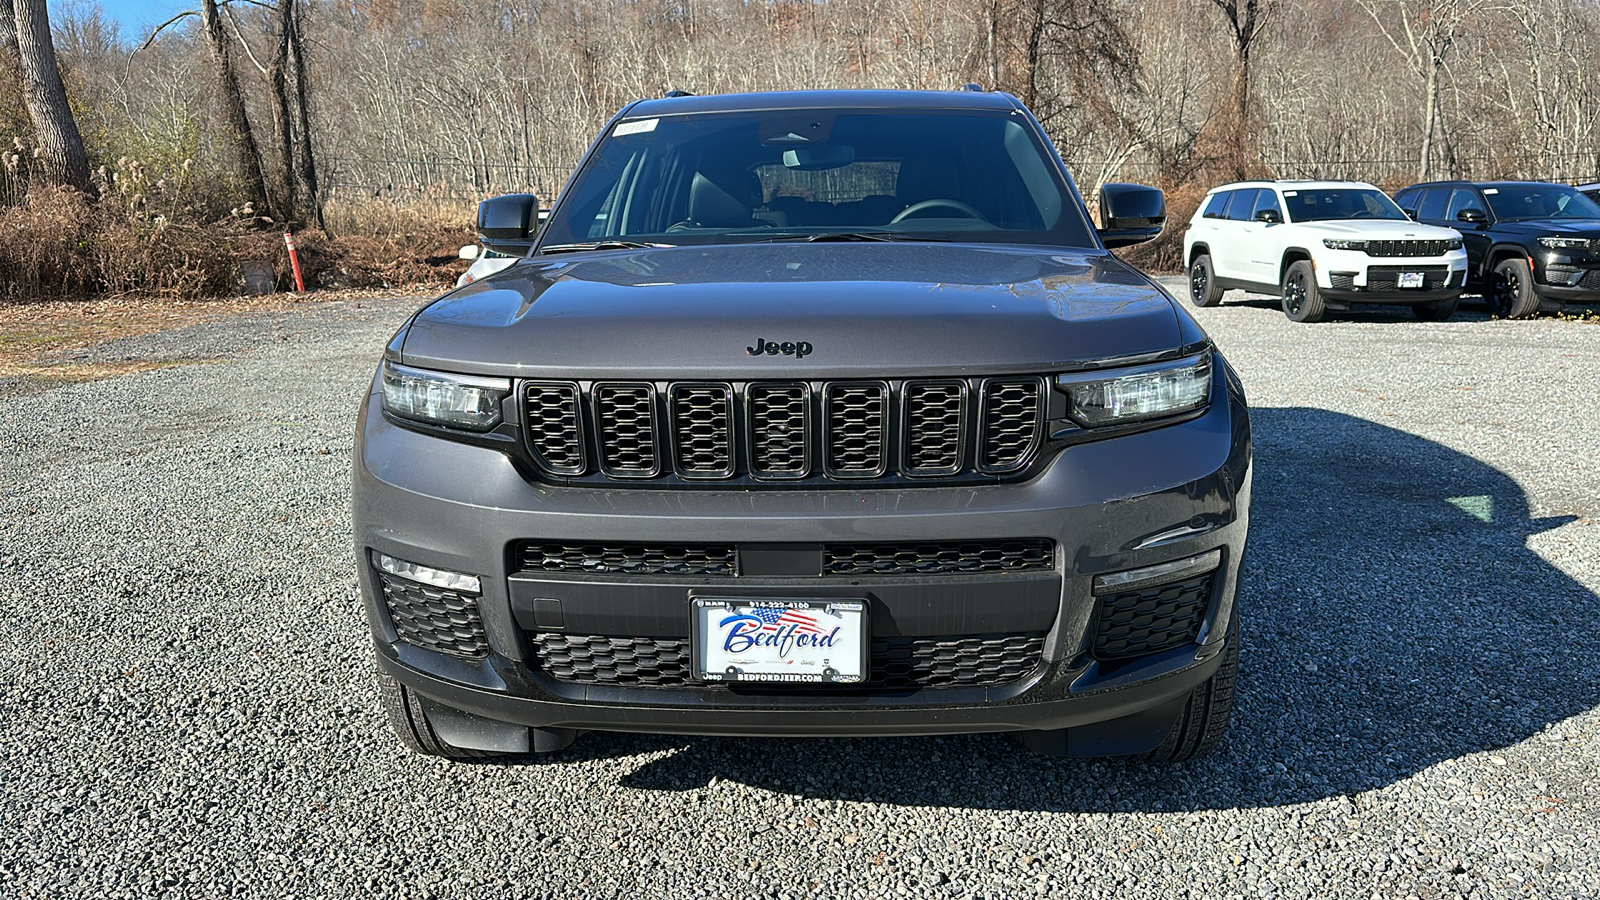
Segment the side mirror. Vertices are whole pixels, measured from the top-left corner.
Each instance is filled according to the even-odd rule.
[[[1402,208],[1402,213],[1409,219],[1414,221],[1417,220],[1418,214],[1417,210],[1413,209],[1408,209]]]
[[[1487,221],[1487,217],[1483,210],[1475,208],[1464,208],[1457,213],[1457,220],[1468,223],[1483,223]]]
[[[532,242],[537,229],[537,198],[532,194],[509,194],[489,198],[478,205],[477,232],[485,245],[509,248],[513,254],[524,254]]]
[[[1282,223],[1282,218],[1281,213],[1275,209],[1263,209],[1256,212],[1254,218],[1256,221],[1271,225]]]
[[[1103,186],[1099,193],[1099,205],[1101,224],[1098,230],[1102,243],[1109,249],[1142,243],[1160,236],[1166,217],[1164,197],[1160,190],[1137,184],[1110,183]]]
[[[458,258],[465,260],[475,260],[479,258],[480,254],[480,249],[478,245],[474,244],[470,244],[459,247],[458,254]]]

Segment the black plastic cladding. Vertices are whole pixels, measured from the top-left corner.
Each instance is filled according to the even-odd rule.
[[[529,457],[545,475],[570,478],[577,484],[668,479],[702,483],[853,482],[886,479],[915,483],[1018,475],[1040,459],[1051,395],[1039,376],[997,376],[967,379],[709,382],[523,382],[516,393]]]

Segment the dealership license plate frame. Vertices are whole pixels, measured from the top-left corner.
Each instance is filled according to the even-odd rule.
[[[862,598],[753,598],[696,597],[690,599],[690,676],[700,682],[747,685],[857,685],[867,681],[871,642],[869,604]],[[739,612],[748,612],[759,609],[790,610],[837,619],[846,640],[838,647],[846,656],[819,653],[831,648],[791,648],[789,652],[799,654],[788,661],[774,660],[775,648],[762,648],[747,667],[727,665],[731,654],[711,648],[707,641],[713,636],[725,642],[727,630],[714,620]]]
[[[1426,277],[1426,273],[1422,272],[1399,272],[1397,276],[1397,286],[1401,289],[1421,289],[1425,287]]]

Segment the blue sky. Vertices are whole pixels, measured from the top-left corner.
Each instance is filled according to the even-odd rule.
[[[149,29],[183,10],[198,8],[196,0],[98,0],[98,4],[108,17],[118,22],[125,40],[140,40]],[[55,7],[59,2],[63,5],[69,0],[52,0],[51,7]],[[84,0],[83,6],[97,5],[93,0]]]

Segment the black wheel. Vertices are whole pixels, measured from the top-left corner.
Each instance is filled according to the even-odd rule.
[[[1282,307],[1286,316],[1293,322],[1310,323],[1320,320],[1325,310],[1325,306],[1317,285],[1314,272],[1309,261],[1301,260],[1292,264],[1285,274],[1282,289]]]
[[[1213,307],[1220,304],[1224,291],[1216,282],[1209,256],[1202,254],[1195,259],[1189,271],[1190,287],[1190,300],[1195,307]]]
[[[1161,745],[1147,755],[1150,760],[1166,762],[1184,761],[1209,752],[1219,743],[1226,731],[1233,702],[1238,669],[1239,643],[1238,612],[1236,607],[1222,654],[1222,661],[1216,673],[1204,683],[1193,690],[1183,712]]]
[[[1492,314],[1500,318],[1519,319],[1531,318],[1539,312],[1539,299],[1533,288],[1533,278],[1528,262],[1521,258],[1513,257],[1502,261],[1494,267],[1487,298],[1490,304]]]
[[[1433,303],[1413,305],[1412,311],[1419,320],[1432,322],[1441,322],[1450,319],[1457,311],[1459,304],[1459,297]]]
[[[377,677],[384,708],[391,726],[403,744],[410,750],[422,754],[452,759],[482,759],[501,755],[491,752],[453,747],[441,740],[428,722],[421,702],[417,695],[391,676],[378,672]]]

